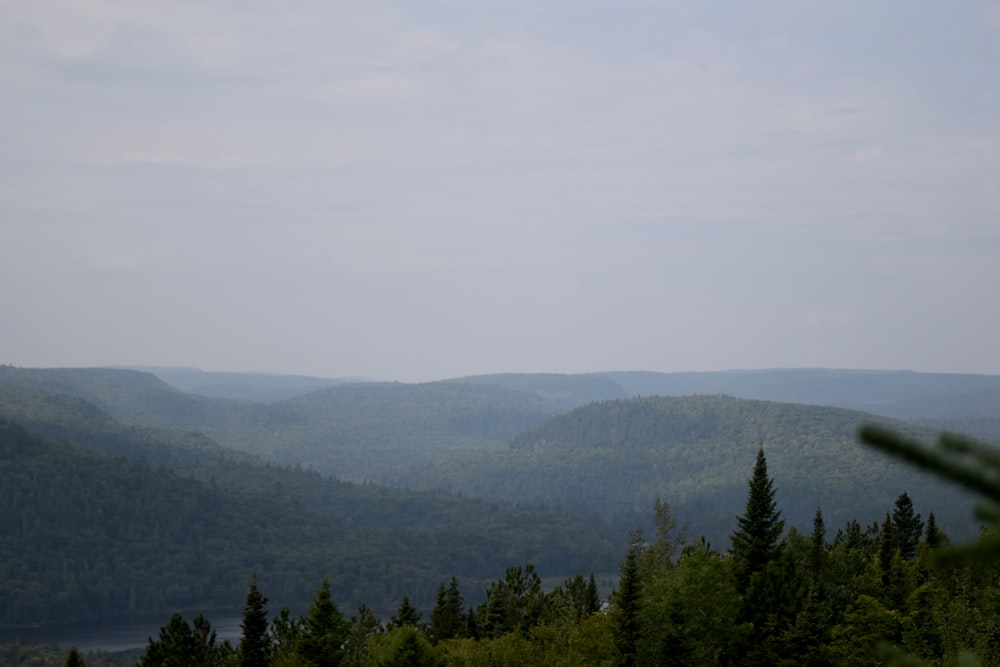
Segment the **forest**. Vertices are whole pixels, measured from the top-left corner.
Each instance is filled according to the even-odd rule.
[[[917,665],[996,664],[1000,657],[1000,562],[982,558],[942,567],[935,557],[949,551],[949,538],[938,528],[932,512],[924,520],[907,493],[900,494],[883,520],[864,527],[852,520],[831,534],[818,507],[809,534],[785,527],[763,448],[759,450],[749,479],[744,512],[738,516],[726,549],[718,550],[701,537],[687,538],[663,502],[654,507],[654,533],[632,532],[627,543],[616,588],[605,601],[599,593],[593,576],[577,575],[546,591],[532,564],[510,566],[488,588],[485,601],[467,606],[455,577],[439,583],[433,607],[419,612],[406,596],[385,622],[364,604],[345,613],[332,598],[329,580],[323,579],[307,612],[295,618],[285,606],[274,611],[254,577],[245,596],[239,641],[218,641],[208,620],[202,613],[189,620],[175,613],[137,657],[141,667],[196,665],[348,666],[353,667],[519,665],[523,666],[750,665]],[[99,654],[83,656],[72,649],[64,664],[113,665],[115,657]],[[980,541],[997,538],[986,532]]]
[[[426,384],[314,382],[301,378],[183,374],[185,382],[214,394],[187,393],[150,373],[119,369],[24,369],[0,366],[0,502],[6,519],[0,529],[0,630],[148,614],[162,615],[166,640],[205,647],[213,635],[209,619],[238,614],[248,589],[277,602],[267,608],[266,662],[243,662],[245,639],[214,641],[202,664],[311,664],[302,649],[318,596],[329,596],[341,631],[366,634],[332,664],[397,664],[401,645],[440,664],[885,664],[872,643],[879,637],[933,664],[951,664],[964,649],[991,661],[994,572],[969,564],[946,572],[930,565],[942,544],[989,538],[971,512],[975,495],[858,444],[858,425],[878,423],[920,443],[932,440],[935,420],[977,425],[990,434],[1000,377],[873,375],[886,393],[865,389],[866,373],[794,372],[731,377],[751,394],[803,393],[802,403],[718,394],[626,396],[634,388],[725,385],[725,376],[697,377],[633,374],[480,376]],[[748,465],[764,452],[776,483],[770,493],[781,514],[765,562],[746,578],[737,547],[747,506]],[[66,652],[16,644],[0,646],[2,664],[63,664]],[[854,392],[880,414],[815,403]],[[459,609],[447,634],[434,624],[443,594]],[[622,622],[622,603],[633,566],[635,615]],[[87,664],[120,665],[139,656],[87,654]],[[634,655],[621,647],[626,625],[635,639]],[[887,418],[887,412],[924,414],[905,422]],[[921,528],[898,537],[906,522]]]

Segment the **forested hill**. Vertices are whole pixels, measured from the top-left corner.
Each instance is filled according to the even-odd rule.
[[[881,414],[884,407],[907,401],[925,401],[932,404],[941,399],[958,398],[965,395],[992,389],[1000,389],[1000,375],[929,373],[906,371],[832,369],[766,369],[734,371],[659,373],[646,371],[600,373],[596,375],[615,381],[629,396],[669,395],[722,394],[745,398],[835,406]],[[961,410],[961,403],[951,405]]]
[[[0,388],[29,389],[78,397],[88,401],[123,423],[161,426],[173,428],[194,429],[217,418],[220,411],[238,402],[189,395],[174,388],[150,373],[131,370],[104,368],[23,368],[0,365]]]
[[[348,378],[321,378],[309,376],[245,372],[210,372],[194,368],[176,367],[137,367],[133,370],[149,372],[172,386],[184,392],[209,397],[233,399],[255,402],[270,402],[287,399],[330,386],[362,382],[364,380]]]
[[[224,418],[201,429],[223,445],[248,451],[272,461],[305,466],[347,480],[384,482],[388,474],[419,462],[447,458],[463,451],[504,447],[515,435],[540,425],[558,412],[537,395],[496,386],[440,382],[423,384],[377,383],[331,387],[278,403],[240,407],[225,414]]]
[[[562,411],[567,411],[592,402],[627,397],[625,389],[614,379],[597,374],[581,374],[509,373],[471,376],[451,380],[449,382],[482,385],[492,385],[522,392],[529,392],[543,398],[549,405]]]
[[[534,563],[550,577],[570,572],[612,572],[620,554],[620,542],[594,519],[426,492],[411,492],[337,482],[313,473],[255,463],[247,457],[206,442],[203,436],[119,424],[80,399],[20,389],[14,396],[0,391],[0,414],[33,415],[34,428],[44,428],[46,412],[52,419],[51,429],[81,447],[45,439],[7,421],[0,422],[0,501],[5,517],[0,532],[0,624],[39,623],[183,609],[237,608],[253,572],[288,605],[307,605],[316,581],[329,574],[339,600],[351,608],[362,602],[381,610],[394,609],[405,594],[419,606],[429,607],[438,584],[455,575],[474,596],[488,579],[512,563]],[[74,414],[87,417],[75,429]],[[113,452],[113,458],[82,447]]]
[[[964,536],[975,530],[969,523],[970,501],[953,489],[862,447],[855,438],[858,425],[875,417],[862,413],[836,408],[711,396],[638,398],[594,403],[553,419],[544,426],[518,437],[508,449],[466,455],[416,469],[403,483],[479,495],[493,499],[512,498],[576,509],[611,513],[648,512],[657,499],[669,502],[676,516],[723,545],[745,500],[748,466],[759,446],[764,446],[778,490],[778,499],[790,523],[806,531],[818,506],[832,527],[851,519],[879,521],[900,492],[907,490],[920,506],[936,513],[945,529]],[[897,428],[916,435],[926,435],[918,429],[897,424]]]
[[[390,473],[413,463],[447,457],[464,450],[503,447],[517,434],[540,425],[560,411],[538,394],[490,384],[441,382],[419,384],[369,383],[331,386],[285,400],[260,404],[181,393],[149,373],[116,369],[24,369],[0,365],[0,389],[32,390],[69,395],[89,401],[122,423],[171,429],[196,430],[225,447],[251,453],[273,462],[310,468],[346,480],[380,482]]]

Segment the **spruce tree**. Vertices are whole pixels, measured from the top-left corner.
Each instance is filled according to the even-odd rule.
[[[809,561],[811,580],[813,584],[818,584],[823,568],[826,555],[826,528],[821,511],[818,507],[814,516],[813,526],[813,530],[810,541],[810,548]]]
[[[415,608],[410,601],[408,596],[404,596],[395,616],[391,617],[386,629],[391,630],[398,627],[408,626],[416,629],[420,627],[421,623],[421,615]]]
[[[947,538],[941,530],[937,527],[936,520],[934,513],[930,512],[927,520],[925,532],[925,540],[927,544],[931,549],[935,549],[943,544],[947,544]]]
[[[343,657],[343,647],[349,631],[349,627],[341,612],[333,600],[328,579],[324,577],[320,588],[307,616],[302,620],[298,654],[309,665],[319,667],[335,667],[340,664]]]
[[[739,592],[745,593],[754,574],[764,571],[765,567],[779,555],[780,540],[784,527],[784,523],[776,506],[773,482],[768,475],[766,459],[762,445],[758,451],[752,478],[749,481],[749,490],[745,513],[738,518],[738,529],[731,535],[734,571]]]
[[[349,634],[345,643],[346,665],[365,665],[376,639],[384,632],[381,623],[373,611],[364,604],[360,604],[357,615],[351,617]]]
[[[923,528],[920,514],[915,514],[912,502],[907,493],[904,492],[897,498],[892,516],[893,532],[897,548],[904,560],[912,560],[916,558],[917,548]]]
[[[265,667],[269,664],[270,644],[266,606],[268,599],[257,589],[256,574],[253,574],[243,612],[243,620],[241,625],[242,637],[239,649],[240,667]]]
[[[64,663],[65,667],[85,667],[85,663],[77,648],[74,645],[67,654],[66,662]]]
[[[461,636],[463,633],[466,621],[463,614],[464,602],[458,587],[456,578],[452,576],[447,589],[442,582],[439,587],[435,605],[430,615],[430,624],[431,636],[434,643]]]
[[[624,563],[621,566],[621,574],[618,590],[613,594],[614,616],[614,639],[616,650],[618,667],[634,667],[637,663],[640,635],[640,611],[642,590],[640,578],[639,563],[642,542],[640,534],[633,534]]]

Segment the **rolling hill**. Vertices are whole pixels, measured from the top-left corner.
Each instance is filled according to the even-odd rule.
[[[494,499],[515,499],[572,510],[601,512],[607,515],[649,512],[657,499],[669,502],[677,517],[718,544],[725,544],[746,499],[747,483],[757,447],[764,447],[778,491],[778,500],[790,524],[807,531],[817,506],[823,509],[829,526],[837,527],[854,518],[864,522],[879,520],[901,492],[908,491],[923,511],[934,511],[942,528],[965,537],[975,532],[968,496],[863,447],[856,441],[856,430],[861,423],[877,419],[868,414],[839,408],[712,396],[635,398],[590,404],[550,420],[546,425],[516,438],[509,448],[475,453],[416,467],[397,482],[403,485],[442,489]],[[899,423],[894,426],[912,435],[927,438],[930,432]]]

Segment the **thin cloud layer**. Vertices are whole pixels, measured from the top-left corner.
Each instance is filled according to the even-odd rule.
[[[8,363],[27,365],[148,363],[410,379],[507,370],[583,371],[616,368],[676,370],[777,366],[851,366],[1000,373],[992,346],[1000,327],[991,296],[999,278],[1000,78],[1000,22],[990,3],[930,6],[634,2],[456,3],[143,3],[6,2],[0,32],[0,139],[0,274],[8,287],[0,304],[13,324],[0,334]]]

